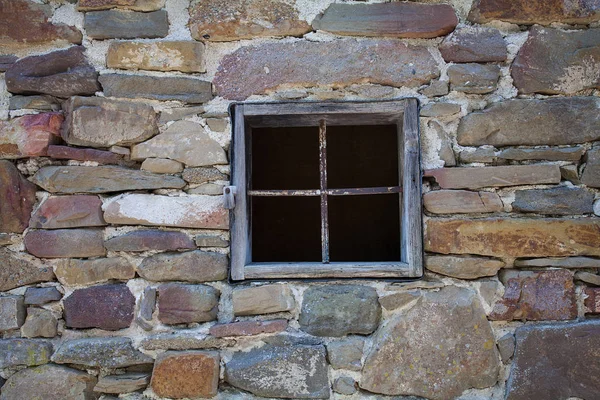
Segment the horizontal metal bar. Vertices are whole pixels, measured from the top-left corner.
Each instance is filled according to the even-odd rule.
[[[411,270],[408,264],[403,262],[392,262],[332,262],[325,264],[320,262],[278,263],[252,263],[248,264],[244,267],[246,279],[275,279],[298,278],[400,278],[411,277]]]
[[[355,188],[337,189],[327,189],[322,191],[318,189],[312,190],[252,190],[248,191],[248,195],[253,196],[267,197],[272,196],[320,196],[321,194],[325,194],[334,196],[357,195],[374,195],[381,194],[400,193],[402,192],[402,188],[398,186],[394,186],[390,187]]]
[[[315,190],[252,190],[248,191],[248,195],[253,196],[267,197],[274,196],[321,196],[321,191],[317,189]]]

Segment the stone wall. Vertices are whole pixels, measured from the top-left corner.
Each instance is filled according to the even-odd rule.
[[[387,3],[277,0],[0,0],[0,275],[0,399],[220,398],[451,399],[597,399],[600,388],[600,275],[600,7],[596,1],[538,0],[461,0]],[[400,283],[363,280],[228,284],[229,216],[220,194],[228,182],[231,127],[226,110],[232,101],[401,99],[406,96],[420,99],[426,273],[422,280]]]

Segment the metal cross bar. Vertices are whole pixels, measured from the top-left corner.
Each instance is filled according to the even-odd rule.
[[[333,189],[327,189],[323,191],[318,189],[312,190],[251,190],[247,192],[249,196],[269,197],[282,196],[304,196],[308,197],[312,196],[315,197],[319,196],[323,193],[329,196],[361,195],[372,195],[396,193],[401,193],[403,189],[399,186],[392,186],[390,187],[353,188]]]

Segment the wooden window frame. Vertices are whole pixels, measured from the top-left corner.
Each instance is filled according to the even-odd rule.
[[[421,182],[418,99],[409,98],[404,100],[368,102],[300,102],[274,103],[238,103],[230,105],[230,113],[233,123],[233,134],[231,148],[232,171],[231,175],[232,187],[225,188],[226,200],[230,208],[231,256],[230,277],[232,281],[285,279],[344,278],[421,278],[423,269]],[[399,188],[350,189],[355,190],[374,190],[380,194],[384,190],[402,192],[400,207],[400,260],[388,262],[328,262],[327,236],[327,221],[322,221],[323,262],[252,262],[251,251],[250,196],[288,195],[308,195],[321,197],[321,207],[327,207],[327,196],[336,191],[348,191],[337,189],[326,189],[326,175],[321,164],[321,190],[289,191],[250,191],[247,186],[251,175],[248,153],[252,128],[274,127],[315,126],[320,127],[320,162],[325,163],[324,129],[326,125],[386,125],[395,124],[398,128],[398,142],[400,177]],[[235,202],[228,202],[227,195],[231,196],[235,192]]]

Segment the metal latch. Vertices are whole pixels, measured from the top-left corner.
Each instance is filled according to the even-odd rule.
[[[235,194],[237,193],[237,189],[236,186],[225,186],[223,189],[224,203],[224,207],[227,209],[233,209],[235,206]]]

